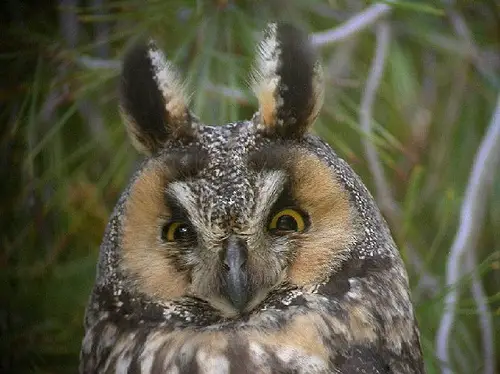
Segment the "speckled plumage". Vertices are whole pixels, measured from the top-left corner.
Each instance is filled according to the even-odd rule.
[[[86,333],[82,346],[80,372],[156,373],[423,373],[423,366],[418,331],[409,292],[406,271],[387,226],[368,191],[350,167],[322,140],[305,132],[314,120],[314,104],[308,103],[292,112],[300,114],[300,124],[287,113],[270,112],[266,117],[272,121],[263,129],[259,114],[253,120],[213,127],[203,125],[193,118],[185,132],[168,131],[172,120],[164,124],[166,132],[150,131],[126,105],[124,109],[140,140],[150,153],[120,198],[104,235],[95,286],[88,307],[85,322]],[[263,228],[270,212],[258,201],[267,200],[275,202],[286,181],[291,180],[292,192],[299,188],[310,168],[319,170],[312,177],[325,179],[325,186],[338,186],[338,191],[331,195],[343,212],[327,211],[325,217],[311,213],[310,231],[271,239]],[[147,179],[166,183],[158,190],[161,196],[178,193],[181,204],[199,209],[187,208],[187,215],[199,229],[197,245],[178,252],[163,255],[170,247],[144,245],[144,252],[135,252],[142,244],[142,236],[152,244],[161,240],[148,237],[149,225],[137,226],[129,215],[146,204],[149,196],[137,195],[141,184],[155,192],[154,182],[142,183]],[[248,246],[248,289],[255,302],[240,312],[226,312],[230,306],[218,275],[218,252],[229,235],[243,238]],[[175,273],[165,275],[167,280],[185,279],[174,289],[165,291],[161,284],[141,279],[150,271],[130,261],[148,255],[147,251],[160,252],[159,263],[151,260],[151,274],[157,265],[162,275],[164,260]],[[319,257],[320,270],[308,269],[314,256],[302,254],[318,234],[325,248],[316,248],[327,257]],[[347,229],[338,233],[327,225],[338,215]],[[263,95],[287,102],[286,89]],[[277,68],[286,63],[300,65],[300,54],[297,61],[277,61]],[[311,206],[323,213],[322,197]],[[162,224],[151,222],[153,232]],[[165,175],[155,180],[158,169]],[[293,89],[293,82],[280,82]],[[298,198],[307,206],[307,196]],[[304,71],[313,79],[314,71]],[[261,104],[261,109],[277,106]],[[270,45],[279,45],[281,40],[276,40]],[[204,276],[197,281],[197,271]],[[280,190],[274,191],[274,181]]]

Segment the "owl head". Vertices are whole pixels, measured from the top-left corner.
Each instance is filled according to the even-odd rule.
[[[160,304],[202,301],[225,317],[243,315],[262,307],[263,303],[281,290],[299,289],[314,292],[321,290],[335,291],[348,277],[335,276],[348,266],[355,272],[365,265],[352,265],[351,260],[367,259],[362,264],[370,263],[371,258],[394,257],[392,240],[369,194],[346,163],[340,159],[328,145],[309,132],[321,109],[323,98],[322,70],[308,37],[296,28],[285,24],[270,24],[257,50],[258,57],[252,74],[253,90],[259,102],[259,109],[250,120],[218,126],[204,125],[190,110],[185,88],[175,68],[152,41],[132,48],[125,57],[120,82],[120,106],[132,144],[147,156],[121,200],[107,234],[110,250],[105,250],[101,262],[101,279],[113,281],[114,292],[125,292]]]

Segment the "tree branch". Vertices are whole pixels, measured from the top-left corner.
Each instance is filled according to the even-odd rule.
[[[79,25],[77,13],[76,14],[79,0],[59,0],[59,19],[60,29],[63,36],[68,47],[72,49],[76,47],[78,41],[79,31]]]
[[[390,42],[390,28],[387,23],[381,22],[376,29],[376,46],[375,55],[371,64],[370,71],[362,97],[360,111],[360,121],[361,127],[364,132],[363,143],[369,168],[374,179],[376,198],[380,205],[382,210],[391,221],[395,221],[398,214],[396,205],[392,198],[391,189],[385,178],[384,171],[377,152],[371,138],[373,134],[372,125],[372,109],[375,98],[381,79]]]
[[[375,55],[372,61],[368,78],[362,97],[360,112],[360,121],[361,127],[364,133],[363,142],[366,158],[370,172],[373,177],[375,186],[375,197],[380,206],[382,212],[389,222],[391,227],[397,231],[400,226],[401,218],[401,211],[392,194],[391,188],[386,179],[382,164],[377,151],[371,138],[373,134],[372,123],[372,109],[377,91],[381,80],[390,43],[390,26],[385,22],[381,22],[377,25],[376,32],[376,46]],[[430,290],[435,293],[438,282],[434,276],[426,271],[424,262],[413,248],[410,243],[404,243],[408,250],[408,261],[421,276],[419,284],[420,288]]]
[[[392,8],[388,5],[383,3],[376,3],[365,10],[357,14],[353,17],[339,26],[330,30],[313,34],[311,38],[313,45],[320,47],[330,44],[337,43],[345,40],[373,25],[381,18],[390,12]]]
[[[484,136],[475,158],[472,170],[466,190],[463,204],[461,209],[459,230],[456,235],[448,258],[446,272],[446,284],[451,288],[445,299],[445,306],[436,339],[437,355],[441,362],[442,373],[452,374],[448,349],[452,326],[454,324],[456,305],[458,301],[458,291],[455,285],[460,278],[462,268],[461,263],[466,253],[474,250],[483,220],[486,204],[488,188],[498,164],[500,153],[500,94],[499,94],[493,116],[487,132]],[[494,373],[486,371],[490,367],[488,363],[485,368],[485,373]],[[488,346],[493,342],[489,340]]]
[[[491,313],[488,306],[487,297],[484,291],[482,281],[477,270],[477,260],[474,251],[468,251],[465,265],[466,271],[472,275],[471,292],[478,310],[478,316],[480,324],[482,337],[482,342],[484,354],[484,374],[493,374],[495,370],[495,349],[494,336],[493,332],[494,330]]]
[[[87,69],[94,70],[100,69],[119,70],[121,67],[121,61],[113,59],[96,58],[84,55],[80,55],[82,56],[77,57],[76,62],[81,66]]]
[[[95,38],[97,43],[96,50],[96,54],[101,58],[107,58],[109,55],[110,46],[109,45],[109,24],[106,22],[97,22],[94,24],[94,28]],[[105,14],[104,7],[104,0],[92,0],[92,5],[96,16],[101,16]]]

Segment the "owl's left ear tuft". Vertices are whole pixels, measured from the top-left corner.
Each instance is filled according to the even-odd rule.
[[[196,122],[188,107],[188,100],[184,92],[184,86],[175,68],[153,41],[146,43],[138,43],[128,50],[124,58],[120,82],[120,109],[133,145],[141,152],[149,155],[158,152],[168,139],[176,139],[191,138],[195,134]]]
[[[322,68],[307,34],[292,25],[280,23],[270,23],[265,31],[263,39],[258,47],[258,56],[253,74],[253,90],[259,101],[259,111],[255,118],[259,129],[269,135],[275,135],[285,138],[295,138],[302,137],[310,128],[318,116],[323,103],[323,79]]]

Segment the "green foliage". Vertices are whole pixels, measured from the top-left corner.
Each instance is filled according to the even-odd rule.
[[[257,105],[247,85],[258,33],[270,19],[293,21],[312,33],[335,27],[370,4],[355,0],[317,1],[206,1],[125,0],[104,2],[102,6],[71,8],[43,7],[34,3],[22,7],[11,1],[3,10],[7,37],[1,42],[4,50],[0,57],[8,68],[0,73],[5,86],[0,92],[5,104],[0,117],[5,126],[0,143],[2,186],[0,220],[3,229],[0,256],[2,305],[0,323],[2,360],[0,366],[16,372],[64,373],[76,371],[83,328],[84,308],[93,283],[100,240],[111,211],[139,158],[130,146],[117,112],[116,88],[117,64],[125,48],[136,39],[153,35],[186,76],[194,110],[205,123],[217,124],[250,117]],[[374,107],[374,133],[370,138],[378,149],[389,182],[402,212],[400,223],[391,227],[409,269],[428,373],[438,372],[434,341],[447,290],[443,283],[447,258],[457,227],[462,199],[475,153],[487,126],[500,85],[499,20],[500,8],[493,2],[459,1],[453,10],[463,17],[474,38],[471,48],[453,26],[454,15],[439,2],[386,1],[395,7],[390,17],[392,40],[383,78]],[[371,191],[375,191],[360,139],[366,136],[359,126],[359,105],[375,47],[373,34],[369,29],[339,44],[324,46],[321,51],[327,76],[325,107],[314,131],[324,137],[358,172]],[[487,215],[477,247],[479,268],[494,317],[496,340],[500,342],[500,233],[500,175],[495,176]],[[480,372],[483,362],[476,307],[472,301],[468,274],[464,275],[451,349],[456,373]],[[73,17],[78,21],[77,43],[58,22]],[[437,279],[437,289],[422,287],[423,269]],[[409,254],[413,250],[422,260],[423,268],[416,268]],[[109,31],[99,38],[99,26]]]

